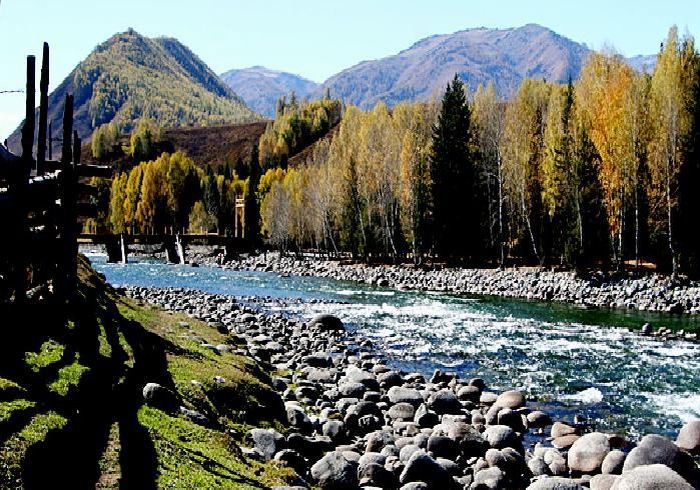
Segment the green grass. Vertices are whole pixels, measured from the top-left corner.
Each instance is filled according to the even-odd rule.
[[[91,369],[83,365],[76,359],[73,363],[63,367],[59,370],[58,377],[57,379],[48,385],[48,386],[51,391],[64,396],[68,394],[70,389],[74,387],[77,387],[85,374]]]
[[[148,429],[156,448],[159,458],[159,476],[157,484],[159,488],[220,488],[243,489],[265,488],[272,485],[281,483],[293,475],[290,469],[272,464],[264,464],[251,460],[247,460],[241,455],[233,438],[227,434],[197,426],[181,418],[171,417],[159,410],[144,405],[138,413],[139,422]]]
[[[296,474],[287,467],[247,460],[239,449],[240,442],[230,434],[243,434],[252,426],[281,428],[282,404],[271,388],[267,374],[250,358],[230,353],[219,354],[182,335],[196,335],[215,345],[240,341],[222,334],[205,323],[182,315],[173,315],[151,306],[143,306],[119,296],[81,258],[79,274],[81,284],[75,318],[35,345],[30,352],[18,353],[19,370],[7,370],[0,379],[0,489],[25,488],[25,475],[44,476],[52,485],[62,483],[43,463],[54,464],[59,472],[66,468],[63,478],[78,476],[95,488],[118,488],[122,483],[122,464],[143,465],[148,478],[158,481],[140,481],[142,485],[163,488],[261,488],[292,483]],[[186,407],[202,412],[219,430],[203,428],[180,416],[141,405],[140,387],[144,380],[162,380],[177,392]],[[91,474],[77,475],[70,458],[77,458],[68,446],[86,447],[82,441],[98,440],[99,454],[92,450],[80,456],[87,464],[75,465]],[[105,405],[81,405],[81,400],[95,400],[79,391],[89,387],[105,394],[119,390],[116,399]],[[84,422],[98,420],[99,432],[92,432]],[[99,468],[98,481],[88,468]],[[142,429],[145,440],[133,438]],[[215,382],[215,377],[225,378],[224,382]]]
[[[40,370],[60,361],[64,354],[65,346],[54,340],[47,340],[41,347],[39,352],[27,352],[25,355],[25,362],[34,372],[38,372]]]

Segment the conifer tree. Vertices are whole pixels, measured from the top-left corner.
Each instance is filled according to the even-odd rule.
[[[466,97],[463,84],[456,74],[454,80],[448,85],[444,96],[438,120],[433,129],[431,164],[433,187],[433,233],[435,249],[439,256],[452,260],[459,257],[475,259],[481,247],[480,215],[475,198],[475,180],[474,157],[470,148],[471,130],[470,124],[471,112]]]

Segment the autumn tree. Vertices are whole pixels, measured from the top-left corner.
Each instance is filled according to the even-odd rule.
[[[694,65],[697,55],[695,51],[693,39],[689,37],[681,41],[675,26],[670,29],[667,38],[658,56],[651,82],[650,99],[650,109],[653,128],[649,145],[649,167],[654,189],[652,198],[658,208],[664,209],[664,217],[660,220],[664,225],[672,275],[676,275],[678,271],[674,216],[678,198],[678,178],[684,165],[682,145],[690,132],[692,121],[689,105],[695,73]]]
[[[541,238],[542,225],[541,163],[543,156],[543,138],[549,98],[549,86],[543,80],[525,79],[514,98],[508,105],[505,112],[504,131],[500,146],[503,160],[503,188],[509,211],[509,247],[514,248],[527,257],[532,257],[539,263],[543,262],[544,255]]]
[[[499,100],[492,81],[486,88],[479,84],[474,96],[473,109],[474,128],[478,147],[478,180],[485,194],[481,198],[485,200],[487,238],[491,249],[497,251],[500,266],[505,266],[505,230],[503,161],[500,144],[503,137],[505,118],[505,103]]]

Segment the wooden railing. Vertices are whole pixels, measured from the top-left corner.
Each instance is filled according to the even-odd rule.
[[[60,161],[46,160],[46,152],[52,141],[51,134],[47,131],[49,59],[49,49],[45,42],[41,72],[39,122],[36,160],[33,155],[35,131],[35,56],[27,56],[26,116],[22,129],[22,156],[16,157],[3,149],[3,160],[0,166],[0,222],[4,231],[0,238],[0,303],[9,304],[55,303],[65,305],[70,303],[77,286],[78,216],[94,214],[91,206],[80,200],[85,191],[85,185],[79,181],[82,176],[111,175],[109,167],[86,166],[80,163],[81,140],[73,129],[73,96],[68,94],[65,100],[63,122],[62,154]]]

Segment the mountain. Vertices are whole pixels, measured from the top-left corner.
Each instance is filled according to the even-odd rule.
[[[657,59],[657,55],[640,55],[632,57],[626,59],[627,63],[635,69],[636,71],[651,74],[656,66]]]
[[[49,97],[49,119],[52,123],[54,137],[62,135],[63,102],[67,93],[74,94],[74,127],[84,141],[88,140],[97,126],[116,120],[124,133],[132,130],[136,121],[143,117],[154,119],[161,127],[171,127],[195,125],[212,125],[251,122],[260,119],[215,73],[184,45],[172,38],[147,38],[130,29],[114,36],[99,46],[71,72]],[[8,139],[9,147],[15,151],[20,151],[20,127]]]
[[[545,78],[549,81],[566,82],[570,77],[576,79],[589,52],[587,47],[559,35],[551,30],[535,24],[530,24],[522,27],[506,29],[474,28],[450,34],[432,36],[419,41],[409,48],[395,55],[377,60],[362,62],[331,77],[317,90],[317,96],[329,89],[332,96],[365,108],[370,108],[381,100],[391,105],[403,100],[424,99],[441,95],[446,85],[457,73],[470,89],[474,90],[480,84],[487,84],[493,80],[498,93],[505,97],[512,95],[525,77]]]
[[[220,75],[221,79],[243,99],[247,105],[260,114],[271,118],[275,117],[277,100],[281,97],[288,96],[291,92],[295,92],[296,96],[301,99],[314,93],[318,87],[317,83],[294,74],[271,70],[261,66],[255,66],[250,68],[230,70]]]

